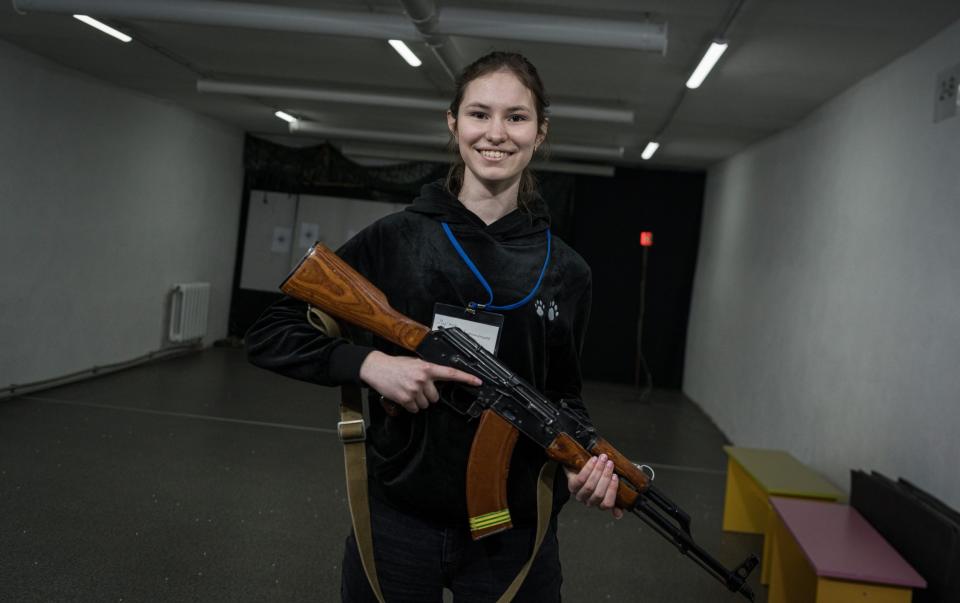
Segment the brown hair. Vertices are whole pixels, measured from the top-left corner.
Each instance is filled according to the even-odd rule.
[[[532,94],[534,98],[538,131],[541,132],[547,120],[546,113],[549,104],[543,84],[535,66],[521,54],[508,52],[492,52],[481,57],[463,69],[456,81],[456,93],[449,107],[451,114],[457,119],[459,108],[467,87],[473,80],[504,69],[508,70],[516,76]],[[526,211],[538,197],[536,180],[529,167],[525,167],[521,175],[518,197],[518,206]],[[451,148],[457,153],[446,179],[446,188],[453,195],[458,195],[463,183],[465,163],[457,151],[456,140],[451,138]]]

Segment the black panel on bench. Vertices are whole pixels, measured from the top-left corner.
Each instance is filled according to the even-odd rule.
[[[915,591],[913,603],[956,603],[960,601],[960,514],[929,494],[904,481],[896,482],[876,472],[869,474],[862,471],[852,471],[850,504],[874,526],[877,530],[928,582],[927,589]]]

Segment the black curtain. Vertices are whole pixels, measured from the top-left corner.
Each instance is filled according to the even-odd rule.
[[[594,297],[590,325],[584,349],[583,372],[586,379],[624,383],[634,383],[637,357],[637,319],[641,305],[642,250],[639,241],[640,231],[653,231],[655,245],[648,249],[642,348],[654,387],[679,388],[682,383],[685,344],[694,273],[698,248],[705,179],[704,172],[657,171],[633,169],[618,169],[615,178],[579,177],[576,185],[575,237],[577,250],[587,260],[593,271]],[[641,386],[646,379],[645,370],[641,376]]]

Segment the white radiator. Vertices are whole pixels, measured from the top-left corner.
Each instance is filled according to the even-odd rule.
[[[173,342],[180,342],[202,337],[206,334],[207,319],[210,290],[210,283],[181,283],[173,285],[173,290],[170,308],[169,339]]]

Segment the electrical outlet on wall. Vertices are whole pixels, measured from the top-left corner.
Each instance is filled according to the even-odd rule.
[[[958,64],[942,71],[937,75],[935,93],[935,109],[934,122],[938,122],[956,115],[960,99],[958,99],[958,87],[960,87],[960,64]]]

